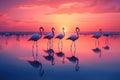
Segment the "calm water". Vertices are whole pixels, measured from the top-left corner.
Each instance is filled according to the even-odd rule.
[[[109,37],[107,43],[105,43],[106,39],[106,37],[101,37],[99,41],[100,41],[100,45],[95,45],[95,39],[91,38],[92,35],[80,35],[80,39],[76,41],[76,51],[73,47],[72,52],[70,47],[71,43],[72,42],[65,39],[63,39],[63,48],[62,50],[58,49],[58,39],[53,39],[53,48],[50,50],[47,49],[47,39],[40,39],[36,45],[35,43],[33,48],[33,42],[27,40],[30,38],[30,35],[22,35],[2,36],[1,34],[0,39],[0,80],[120,80],[120,36],[118,35],[113,35]],[[68,58],[72,57],[71,61]]]

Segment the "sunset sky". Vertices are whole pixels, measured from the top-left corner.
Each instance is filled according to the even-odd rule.
[[[64,26],[65,27],[67,31],[71,31],[77,26],[79,26],[82,32],[83,31],[96,31],[100,28],[101,28],[105,31],[120,31],[120,0],[0,0],[0,31],[38,31],[39,26],[43,26],[47,32],[48,32],[53,25],[58,31]]]

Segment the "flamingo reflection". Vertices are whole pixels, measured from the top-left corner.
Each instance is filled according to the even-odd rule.
[[[44,50],[48,55],[47,56],[43,56],[46,60],[51,62],[51,65],[54,65],[55,64],[54,59],[54,50],[52,49],[47,49],[49,50]]]
[[[68,60],[74,64],[75,64],[75,71],[78,72],[79,70],[79,58],[75,56],[75,53],[74,54],[73,53],[71,57],[66,57]],[[77,51],[73,51],[75,52]],[[72,53],[72,52],[71,51],[71,53]]]
[[[110,49],[109,44],[109,36],[112,34],[109,32],[105,32],[104,31],[103,36],[105,36],[105,47],[104,45],[103,49],[108,50]]]
[[[38,60],[38,46],[36,49],[36,53],[35,53],[34,54],[34,50],[32,46],[32,54],[33,60],[28,60],[28,61],[32,67],[33,67],[39,70],[39,73],[41,77],[44,75],[44,71],[42,63]],[[34,55],[36,54],[36,56]]]
[[[75,56],[70,56],[72,57],[67,57],[67,59],[71,62],[76,64],[75,67],[75,71],[79,71],[79,65],[78,65],[79,63],[79,59]]]
[[[5,39],[5,44],[8,45],[8,40],[11,35],[9,32],[5,32],[7,33],[4,33]]]
[[[16,34],[16,41],[20,41],[20,34]]]
[[[101,57],[101,48],[100,50],[99,45],[98,45],[93,49],[92,50],[93,52],[99,54],[100,59]]]
[[[58,57],[63,58],[62,61],[63,65],[65,62],[65,55],[63,51],[62,53],[62,49],[59,48],[58,50],[59,50],[56,54]]]

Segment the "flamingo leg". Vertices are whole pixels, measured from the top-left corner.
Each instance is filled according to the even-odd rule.
[[[32,46],[32,53],[33,59],[35,59],[34,52],[34,50],[35,40]]]
[[[98,40],[98,47],[99,45],[100,43],[98,38]]]
[[[59,48],[60,44],[60,39],[58,42],[58,49],[60,52],[60,46]]]
[[[49,49],[50,44],[50,40],[48,40],[47,45],[47,49]]]
[[[52,50],[53,48],[53,38],[52,40]]]
[[[76,52],[76,45],[74,40],[74,56]]]
[[[72,52],[72,46],[73,42],[72,41],[70,48],[71,54]]]
[[[64,55],[62,62],[64,65],[65,61],[65,57]]]
[[[61,52],[63,48],[63,43],[61,39]]]
[[[97,40],[95,40],[95,47],[97,47]]]
[[[107,45],[109,44],[109,40],[108,37],[106,37],[105,42],[106,46]]]
[[[101,52],[100,50],[99,58],[101,58]]]
[[[38,53],[38,49],[37,40],[36,42],[36,59],[37,61]]]

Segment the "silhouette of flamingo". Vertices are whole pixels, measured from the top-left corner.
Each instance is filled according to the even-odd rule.
[[[109,32],[103,32],[103,36],[108,37],[109,37],[111,33]]]
[[[102,33],[102,29],[100,27],[99,32],[95,33],[92,37],[96,39],[98,43],[97,43],[99,46],[99,40],[97,40],[101,37]],[[96,46],[96,41],[95,44]]]
[[[69,57],[66,58],[71,62],[77,64],[75,66],[75,70],[78,71],[79,71],[79,64],[78,66],[79,62],[79,59],[77,57],[73,56]]]
[[[101,49],[99,47],[95,47],[97,48],[92,49],[93,52],[98,53],[100,58],[101,58]]]
[[[62,62],[64,65],[65,61],[65,54],[61,51],[59,52],[57,52],[56,55],[61,58],[63,58]]]
[[[49,50],[44,50],[48,55],[47,56],[43,56],[47,61],[51,61],[51,65],[54,65],[55,64],[54,59],[54,50],[52,49],[47,49]]]
[[[40,34],[36,33],[32,34],[32,35],[29,40],[30,41],[38,41],[42,36],[42,32],[45,30],[43,29],[45,28],[41,27],[38,29],[40,30]]]
[[[78,35],[73,34],[68,37],[67,40],[71,40],[72,41],[71,48],[71,52],[72,50],[72,44],[74,44],[74,48],[76,49],[76,46],[75,41],[79,38],[79,34],[80,30],[79,27],[76,27],[75,31],[76,29],[76,34]],[[75,51],[76,51],[76,50],[75,49]]]
[[[60,45],[59,45],[61,41],[61,51],[63,47],[62,40],[64,38],[65,34],[64,29],[65,31],[64,27],[62,28],[63,34],[61,33],[56,36],[56,38],[60,39],[59,40],[58,45],[58,49]]]
[[[52,37],[53,38],[55,34],[54,35],[55,28],[53,26],[51,30],[53,32],[50,32],[44,36],[44,39],[48,39],[47,48],[48,49],[53,47],[53,42],[51,42]]]
[[[112,34],[109,32],[103,32],[103,36],[105,36],[106,37],[105,42],[106,45],[110,44],[109,43],[109,41],[108,37]],[[107,50],[108,46],[106,46],[106,47]],[[104,49],[105,49],[105,48],[104,47]]]
[[[34,41],[34,43],[36,42],[36,45],[38,40],[42,37],[42,34],[44,30],[44,28],[42,27],[39,28],[40,34],[37,33],[32,34],[32,35],[28,41]],[[34,47],[34,44],[33,44],[33,47]],[[37,45],[36,46],[37,46]]]
[[[33,66],[35,68],[39,68],[39,71],[41,78],[44,74],[44,70],[42,64],[38,59],[38,48],[36,48],[36,56],[34,56],[34,52],[32,47],[32,54],[33,60],[28,60],[28,61],[32,67]]]

